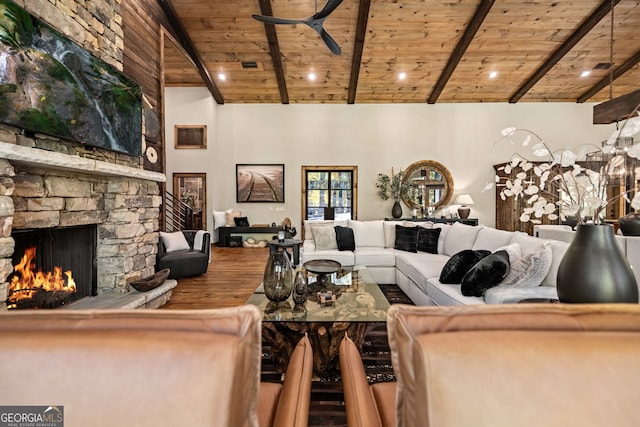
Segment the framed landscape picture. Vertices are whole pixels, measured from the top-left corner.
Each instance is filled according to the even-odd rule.
[[[251,202],[261,202],[284,203],[284,164],[236,164],[236,192],[237,196],[236,200],[238,203]]]
[[[206,149],[206,125],[175,125],[175,148],[178,149]]]

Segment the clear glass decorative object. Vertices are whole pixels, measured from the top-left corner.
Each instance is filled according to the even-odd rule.
[[[270,254],[265,268],[263,282],[265,294],[270,301],[277,302],[281,302],[287,300],[291,294],[293,285],[294,272],[288,257],[283,251],[278,251]]]

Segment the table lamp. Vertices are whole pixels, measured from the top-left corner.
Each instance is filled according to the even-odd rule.
[[[471,209],[466,205],[471,205],[475,203],[469,194],[460,194],[455,198],[454,204],[462,205],[458,209],[458,214],[460,218],[465,219],[469,217]]]

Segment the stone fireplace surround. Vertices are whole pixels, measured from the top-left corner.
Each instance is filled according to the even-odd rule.
[[[13,270],[11,258],[14,248],[11,230],[61,227],[91,224],[97,224],[97,295],[124,294],[130,291],[128,281],[152,275],[155,270],[155,257],[157,250],[161,197],[158,183],[165,182],[166,178],[164,174],[144,170],[140,168],[84,157],[74,153],[62,153],[35,148],[37,139],[14,137],[18,143],[5,142],[7,133],[3,133],[4,138],[0,138],[0,310],[5,310],[9,284],[7,278]]]

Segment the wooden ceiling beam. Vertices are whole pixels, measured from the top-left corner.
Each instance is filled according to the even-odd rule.
[[[289,104],[289,99],[281,53],[279,48],[279,44],[276,31],[274,24],[264,23],[265,30],[269,46],[272,61],[282,104]],[[269,16],[273,16],[272,8],[270,0],[259,0],[262,15]]]
[[[585,36],[611,11],[611,8],[618,4],[621,0],[604,0],[600,6],[569,36],[567,40],[558,47],[551,55],[516,91],[509,99],[509,103],[516,103],[542,78]]]
[[[355,40],[353,53],[349,86],[348,90],[347,103],[350,104],[354,104],[356,98],[357,88],[362,57],[370,7],[370,0],[360,0],[357,23]]]
[[[434,104],[437,100],[448,82],[460,61],[466,52],[470,44],[473,40],[477,32],[484,21],[496,0],[484,0],[479,4],[475,13],[465,31],[451,55],[447,63],[427,100],[428,104]]]
[[[583,103],[606,87],[608,85],[611,83],[611,77],[614,81],[628,71],[640,62],[640,51],[638,51],[630,58],[625,61],[622,65],[618,67],[612,72],[612,76],[608,75],[601,80],[592,87],[585,92],[577,98],[577,103]]]
[[[224,99],[212,79],[199,54],[192,42],[188,34],[176,13],[170,0],[157,0],[168,20],[173,31],[173,35],[186,52],[197,69],[205,84],[218,104],[224,104]]]
[[[640,107],[640,90],[635,91],[630,93],[613,99],[594,106],[593,111],[593,124],[607,124],[614,123],[625,120],[635,115]]]

